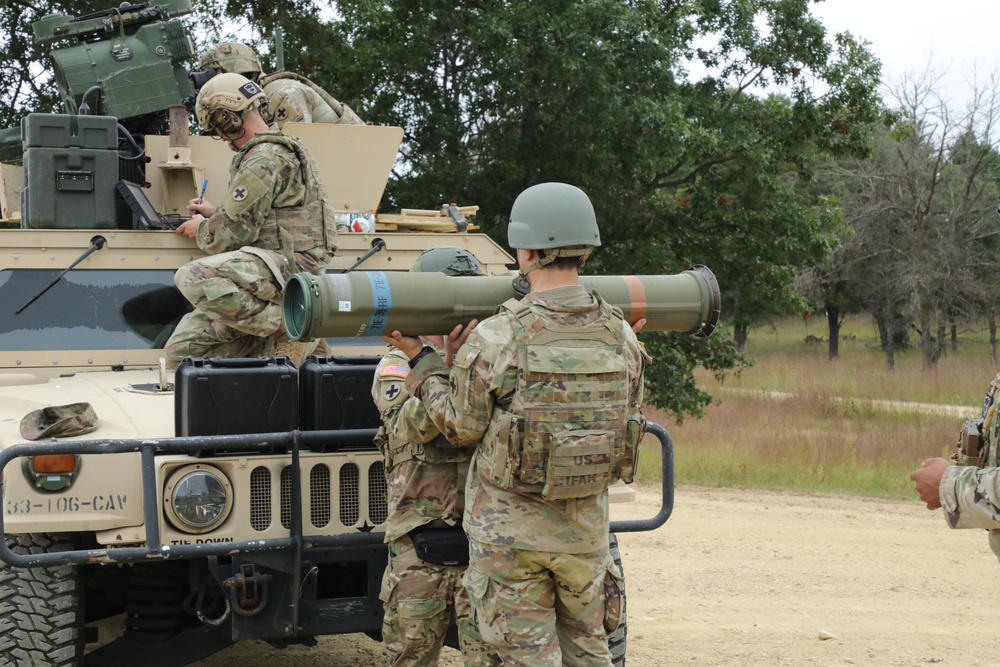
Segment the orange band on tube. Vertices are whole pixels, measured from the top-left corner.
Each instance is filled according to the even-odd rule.
[[[648,310],[648,305],[644,285],[638,277],[633,275],[621,276],[626,285],[629,297],[630,304],[630,309],[627,320],[632,324],[646,317]]]

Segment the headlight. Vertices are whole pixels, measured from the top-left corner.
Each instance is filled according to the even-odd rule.
[[[177,528],[186,532],[199,533],[212,529],[224,521],[232,507],[232,488],[227,478],[220,471],[199,465],[185,467],[174,474],[165,488],[164,499],[168,515]]]

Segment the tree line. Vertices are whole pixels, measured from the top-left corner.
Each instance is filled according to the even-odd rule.
[[[829,162],[820,168],[819,187],[839,201],[848,227],[824,262],[799,269],[799,290],[828,315],[830,358],[836,358],[839,328],[845,314],[869,313],[877,326],[888,369],[893,367],[896,352],[911,346],[920,348],[925,369],[934,366],[948,347],[957,345],[957,331],[962,325],[985,323],[989,325],[991,359],[996,364],[997,296],[1000,161],[995,145],[1000,117],[1000,83],[995,72],[972,84],[972,96],[960,109],[942,93],[941,73],[932,68],[887,84],[887,104],[892,111],[891,122],[874,127],[872,152],[864,158]]]
[[[194,12],[186,17],[202,50],[217,40],[236,39],[255,47],[269,70],[275,68],[274,34],[281,29],[285,68],[307,75],[372,123],[401,126],[405,132],[401,154],[384,195],[383,211],[407,207],[437,208],[443,202],[480,205],[477,223],[503,243],[508,208],[521,189],[541,181],[575,183],[592,197],[601,227],[602,247],[587,264],[587,273],[665,274],[704,264],[714,271],[723,290],[723,330],[703,342],[674,334],[641,334],[656,362],[648,371],[649,401],[678,418],[701,414],[711,397],[696,387],[692,372],[699,366],[724,376],[751,363],[742,352],[751,329],[775,317],[811,309],[829,314],[831,354],[836,354],[837,327],[846,313],[870,312],[878,323],[890,367],[893,351],[917,337],[931,362],[939,355],[948,327],[973,317],[994,319],[990,242],[994,243],[996,154],[991,146],[992,110],[985,87],[978,111],[959,118],[931,103],[933,81],[914,81],[883,98],[880,64],[864,41],[848,33],[832,34],[809,11],[815,0],[571,0],[446,2],[265,0],[193,0]],[[106,8],[107,2],[12,1],[0,7],[0,68],[19,75],[3,78],[0,127],[14,125],[25,112],[59,109],[44,54],[31,44],[30,23],[48,12],[81,13]]]

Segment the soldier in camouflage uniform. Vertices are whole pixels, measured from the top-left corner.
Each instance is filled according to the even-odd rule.
[[[199,69],[213,69],[219,72],[238,73],[257,83],[264,89],[268,102],[263,111],[265,118],[281,127],[287,122],[298,122],[356,124],[365,124],[350,107],[338,101],[323,89],[305,77],[291,72],[281,71],[264,76],[257,54],[246,45],[239,43],[221,43],[205,52],[199,59]]]
[[[479,444],[470,467],[465,518],[472,558],[464,579],[483,639],[498,649],[504,666],[611,666],[607,637],[621,622],[623,580],[609,553],[608,485],[620,478],[631,482],[638,443],[646,425],[640,412],[646,356],[621,313],[582,287],[577,271],[600,239],[593,207],[582,190],[562,183],[544,183],[522,191],[512,208],[507,240],[532,291],[520,301],[506,301],[495,316],[452,332],[460,343],[451,370],[434,350],[395,330],[387,340],[408,355],[411,368],[405,383],[411,394],[420,398],[437,427],[456,445]]]
[[[322,274],[336,247],[336,229],[332,211],[316,163],[299,141],[270,128],[258,112],[266,97],[258,85],[237,74],[221,74],[212,79],[200,90],[195,109],[203,131],[228,142],[237,153],[231,164],[229,194],[218,209],[207,201],[191,200],[187,208],[194,216],[175,230],[197,241],[199,247],[211,256],[184,264],[175,274],[175,284],[196,309],[183,318],[165,346],[165,355],[171,368],[186,356],[252,357],[285,354],[298,364],[305,355],[306,344],[290,342],[283,331],[281,301],[284,283],[294,271]]]
[[[380,594],[385,610],[382,634],[393,667],[432,667],[437,665],[452,611],[456,618],[461,649],[467,666],[486,667],[500,664],[494,650],[484,643],[472,619],[468,598],[461,580],[468,561],[468,546],[461,529],[465,485],[472,450],[451,445],[429,419],[421,402],[410,397],[405,386],[408,358],[396,348],[390,348],[377,367],[371,394],[385,421],[377,442],[385,457],[389,493],[385,540],[389,547],[389,559]],[[440,271],[448,275],[486,275],[478,261],[466,251],[442,246],[423,253],[410,271]],[[446,539],[452,539],[463,552],[460,564],[448,565],[422,560],[415,549],[413,540],[431,536],[431,531]],[[444,337],[432,336],[425,339],[440,348]]]
[[[917,492],[930,510],[943,507],[945,519],[951,528],[978,528],[989,530],[989,546],[1000,560],[1000,462],[998,458],[998,443],[1000,439],[1000,421],[995,417],[1000,393],[1000,373],[990,383],[979,419],[968,421],[963,431],[968,432],[971,425],[973,437],[978,436],[978,451],[958,451],[953,461],[938,457],[925,460],[921,467],[910,474]]]

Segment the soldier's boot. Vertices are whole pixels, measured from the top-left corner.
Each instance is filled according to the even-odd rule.
[[[292,364],[299,367],[310,352],[310,347],[315,348],[316,346],[315,341],[311,342],[302,342],[292,341],[288,336],[282,323],[274,335],[275,349],[275,356],[283,356],[288,357]]]

